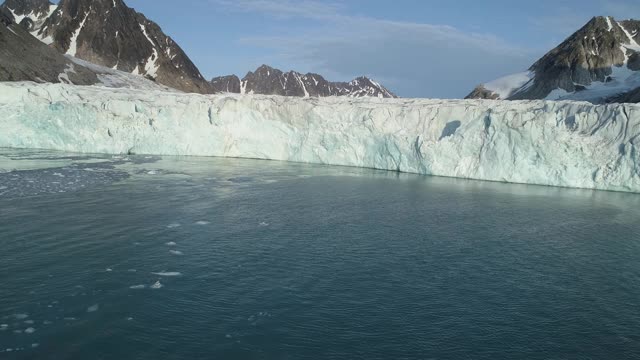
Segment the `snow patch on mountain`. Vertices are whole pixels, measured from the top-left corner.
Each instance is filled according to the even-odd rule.
[[[494,80],[484,84],[484,88],[498,95],[500,99],[506,99],[515,91],[522,88],[526,84],[530,82],[534,78],[535,72],[528,71],[510,75]]]

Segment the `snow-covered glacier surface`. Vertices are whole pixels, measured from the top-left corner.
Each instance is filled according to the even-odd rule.
[[[41,148],[80,152],[218,156],[251,158],[363,167],[433,175],[521,183],[640,192],[640,105],[593,105],[588,103],[539,101],[513,102],[473,100],[448,100],[316,98],[228,95],[201,95],[51,84],[15,83],[0,83],[0,147]]]

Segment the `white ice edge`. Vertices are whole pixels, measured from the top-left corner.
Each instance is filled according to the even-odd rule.
[[[214,156],[264,159],[372,168],[459,178],[609,190],[640,192],[640,157],[637,147],[640,140],[640,105],[594,105],[582,102],[393,99],[307,98],[230,95],[202,95],[76,86],[60,84],[0,83],[0,147],[38,148],[68,151],[118,154],[130,152],[141,154]]]

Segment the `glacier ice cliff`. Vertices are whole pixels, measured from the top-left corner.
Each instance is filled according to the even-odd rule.
[[[251,158],[363,167],[432,175],[509,182],[623,191],[640,192],[640,105],[594,105],[582,102],[387,99],[317,98],[291,98],[271,96],[203,95],[64,85],[60,84],[0,83],[0,147],[41,148],[79,152],[217,156]]]

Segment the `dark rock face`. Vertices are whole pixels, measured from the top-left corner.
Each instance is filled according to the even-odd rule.
[[[212,79],[211,83],[217,91],[237,93],[274,95],[306,97],[319,97],[336,96],[396,98],[397,96],[379,84],[365,77],[360,77],[348,83],[344,82],[329,82],[320,75],[311,73],[303,74],[293,71],[285,72],[262,64],[255,72],[250,72],[240,81],[236,75],[225,76]]]
[[[144,76],[164,85],[187,92],[208,93],[214,92],[211,85],[203,78],[199,71],[179,46],[169,37],[165,35],[157,24],[149,20],[145,16],[126,6],[123,0],[61,0],[57,7],[45,0],[9,0],[2,6],[11,9],[15,13],[27,14],[42,13],[46,10],[47,15],[44,19],[31,17],[33,24],[26,20],[23,25],[41,40],[63,53],[100,65]]]
[[[18,23],[28,30],[31,31],[37,30],[44,22],[50,14],[54,11],[57,6],[47,0],[6,0],[0,7],[14,15],[18,17],[23,17]]]
[[[545,55],[529,68],[535,75],[532,81],[519,88],[512,91],[508,99],[512,100],[529,99],[542,99],[548,96],[554,89],[561,89],[571,93],[582,90],[596,82],[607,82],[612,81],[613,68],[625,66],[634,71],[640,69],[640,60],[635,50],[636,43],[640,41],[640,21],[633,20],[617,21],[610,17],[595,17],[583,27]],[[488,94],[478,87],[466,98],[492,98],[495,94]]]
[[[0,24],[5,25],[3,26],[8,26],[14,23],[16,21],[15,20],[12,14],[7,12],[2,8],[0,8]]]
[[[69,83],[80,85],[90,85],[98,83],[98,79],[95,73],[85,67],[75,64],[54,49],[50,48],[34,37],[25,29],[15,22],[15,18],[4,9],[0,9],[0,81],[32,81],[36,82]]]
[[[228,76],[223,76],[212,79],[211,84],[216,92],[240,93],[241,89],[240,80],[236,75],[230,75]]]

